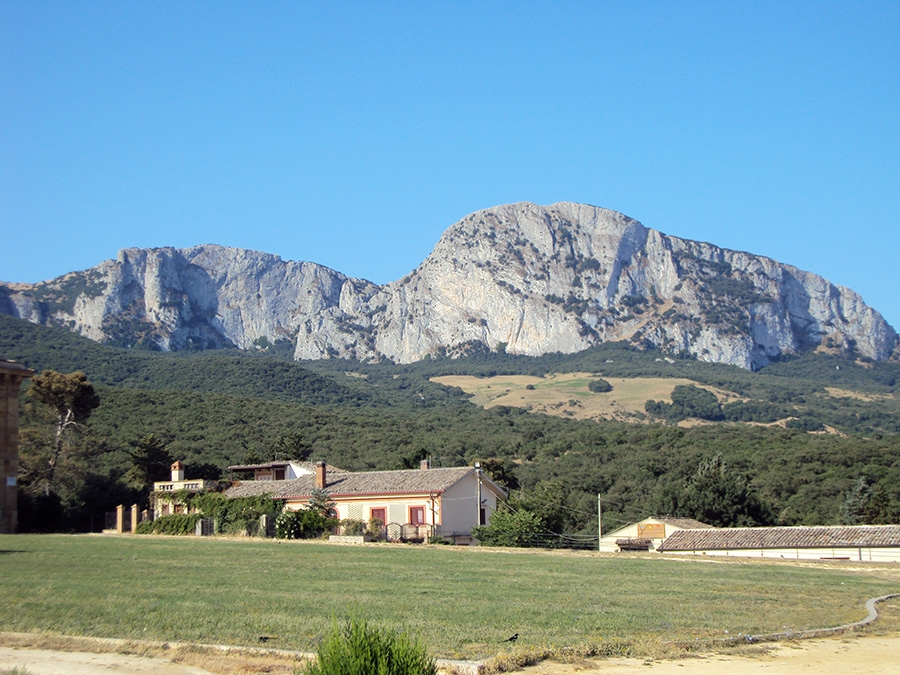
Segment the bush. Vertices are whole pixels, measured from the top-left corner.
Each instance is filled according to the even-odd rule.
[[[436,675],[437,671],[435,660],[428,656],[426,649],[406,632],[393,631],[370,626],[364,621],[352,619],[343,627],[335,626],[317,650],[317,660],[309,664],[304,671],[307,675]]]
[[[363,535],[366,533],[367,529],[365,521],[356,519],[343,519],[340,523],[342,534],[353,536]]]
[[[194,514],[173,514],[162,516],[153,521],[146,521],[139,524],[134,532],[137,534],[193,535],[195,532],[196,525],[202,514],[196,513]]]
[[[304,508],[295,511],[287,510],[278,515],[275,522],[275,537],[281,539],[308,539],[318,537],[335,526],[338,520],[327,517],[315,509]]]
[[[720,421],[726,418],[715,394],[709,390],[692,385],[676,385],[671,395],[672,404],[668,404],[662,401],[647,400],[644,411],[672,422],[677,422],[689,418],[694,418],[712,421]]]
[[[277,515],[284,504],[266,495],[247,497],[228,498],[224,494],[216,492],[197,493],[189,499],[190,505],[202,513],[204,517],[214,518],[216,525],[216,532],[226,534],[245,534],[253,532],[258,528],[260,517],[264,515]]]
[[[609,382],[602,378],[598,378],[590,381],[588,385],[589,390],[596,393],[604,393],[612,391],[613,387]]]
[[[539,517],[530,511],[525,510],[511,511],[503,509],[494,512],[491,517],[490,525],[473,527],[472,535],[483,545],[490,546],[525,547],[534,544],[535,539],[543,530],[542,524]]]

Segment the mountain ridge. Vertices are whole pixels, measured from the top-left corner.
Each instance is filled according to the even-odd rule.
[[[294,345],[294,359],[344,358],[408,363],[432,356],[458,356],[500,350],[517,354],[572,353],[609,340],[627,340],[636,345],[756,370],[783,356],[820,349],[882,361],[898,349],[897,332],[853,290],[832,284],[820,276],[761,256],[667,235],[615,211],[565,201],[544,207],[522,201],[474,212],[447,229],[421,265],[401,279],[381,286],[311,262],[285,261],[273,254],[214,245],[185,248],[123,249],[116,259],[39,284],[0,284],[0,312],[41,324],[61,326],[102,343],[170,350],[234,347],[248,349],[286,340]]]

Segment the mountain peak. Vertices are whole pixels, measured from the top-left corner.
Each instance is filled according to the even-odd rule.
[[[618,212],[584,204],[560,202],[546,206],[523,201],[473,212],[446,230],[431,253],[409,276],[381,287],[313,263],[285,261],[276,255],[210,244],[189,248],[123,249],[116,260],[39,285],[0,285],[0,311],[40,323],[63,325],[100,342],[165,349],[236,347],[245,349],[283,339],[294,342],[296,358],[346,358],[408,362],[431,356],[455,356],[496,349],[527,355],[578,351],[602,341],[621,340],[671,353],[691,353],[699,359],[757,368],[784,354],[827,349],[878,360],[887,359],[898,344],[897,333],[852,290],[833,285],[820,276],[763,257],[666,235]]]

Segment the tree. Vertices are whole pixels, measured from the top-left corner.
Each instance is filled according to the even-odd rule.
[[[312,445],[305,440],[303,434],[298,433],[282,434],[275,442],[272,448],[277,458],[282,459],[302,461],[307,461],[313,449]]]
[[[471,534],[484,545],[493,546],[523,547],[533,545],[536,539],[543,531],[540,520],[534,513],[525,510],[513,511],[506,507],[499,509],[492,514],[490,524],[486,526],[476,526]]]
[[[492,514],[490,524],[473,528],[473,536],[483,544],[488,545],[520,547],[539,545],[546,540],[546,535],[562,534],[568,523],[568,510],[565,503],[566,495],[563,483],[557,480],[539,482],[530,492],[521,491],[510,495],[506,502]]]
[[[900,505],[893,501],[883,484],[871,485],[865,477],[861,477],[845,495],[840,511],[840,519],[842,523],[851,525],[862,524],[887,524],[897,522],[900,518]]]
[[[600,378],[591,380],[588,384],[588,387],[591,392],[600,393],[604,393],[612,391],[613,387],[607,380]]]
[[[83,372],[74,372],[67,375],[46,369],[42,374],[33,378],[27,396],[50,409],[55,417],[56,427],[54,445],[47,459],[44,492],[47,497],[51,494],[58,463],[65,450],[65,443],[68,435],[78,431],[80,427],[100,404],[99,397]]]
[[[125,475],[126,481],[134,488],[143,494],[149,491],[155,481],[167,479],[173,459],[164,443],[153,435],[149,435],[133,443],[129,455],[132,463]]]
[[[669,484],[657,493],[653,506],[659,514],[692,518],[717,527],[730,527],[768,525],[774,523],[774,516],[768,504],[761,499],[751,487],[746,477],[729,471],[720,453],[711,458],[701,461],[695,473],[683,485]]]
[[[671,395],[672,403],[668,404],[662,401],[648,400],[645,404],[645,410],[650,414],[664,418],[672,422],[676,422],[689,418],[695,418],[713,421],[720,421],[724,419],[722,409],[715,394],[709,390],[693,385],[676,385]]]
[[[307,508],[320,514],[327,517],[333,517],[334,512],[335,503],[331,498],[329,492],[323,488],[314,488],[311,492],[309,500],[307,504]]]

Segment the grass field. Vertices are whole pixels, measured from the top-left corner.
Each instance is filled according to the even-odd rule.
[[[501,650],[500,640],[519,632],[519,644],[554,650],[597,648],[612,644],[634,644],[644,640],[689,640],[822,627],[857,620],[865,616],[864,600],[900,589],[900,571],[894,567],[859,571],[839,563],[808,565],[753,561],[602,556],[598,554],[398,545],[347,546],[270,540],[82,535],[0,535],[0,625],[5,631],[256,646],[260,635],[278,636],[277,648],[312,651],[333,622],[353,615],[380,625],[410,628],[437,657],[464,659],[485,658]]]
[[[612,391],[604,393],[591,392],[588,388],[589,382],[597,377],[589,373],[557,373],[539,377],[523,375],[503,375],[491,377],[457,376],[440,376],[431,380],[446,386],[455,386],[472,395],[471,400],[477,405],[487,408],[503,405],[524,408],[530,411],[578,419],[614,419],[622,421],[641,421],[647,419],[644,406],[647,400],[659,400],[671,403],[671,394],[676,385],[696,384],[691,380],[680,378],[605,378],[613,387]],[[716,393],[723,404],[738,399],[736,394],[706,386]]]

